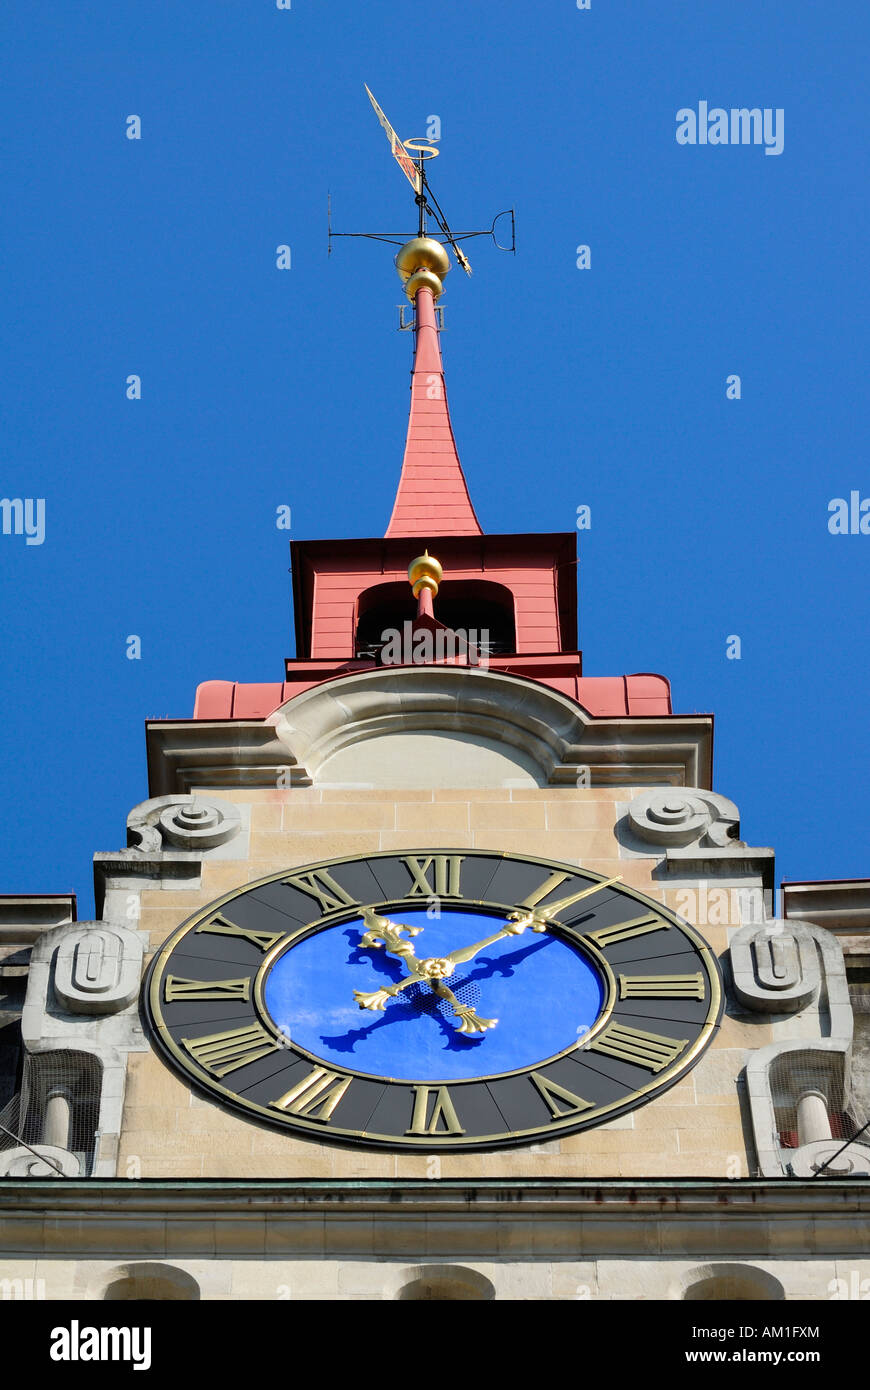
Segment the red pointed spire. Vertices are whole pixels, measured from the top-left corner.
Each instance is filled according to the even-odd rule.
[[[412,375],[410,416],[401,475],[386,537],[483,534],[472,504],[458,454],[449,415],[432,290],[424,284],[416,292],[416,348]]]

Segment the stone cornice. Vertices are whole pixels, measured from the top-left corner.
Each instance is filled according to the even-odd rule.
[[[0,894],[0,945],[27,944],[37,941],[40,935],[56,926],[76,922],[76,898],[74,894]]]
[[[192,787],[275,786],[281,773],[281,785],[312,785],[322,764],[336,752],[356,742],[397,732],[433,730],[486,738],[524,752],[540,769],[541,785],[578,785],[578,769],[588,768],[591,785],[665,784],[710,787],[712,772],[712,717],[701,715],[593,717],[572,699],[533,680],[492,670],[442,665],[375,669],[329,680],[283,704],[263,721],[209,720],[152,722],[146,725],[151,796],[186,792]]]
[[[276,736],[274,728],[262,721],[210,720],[180,721],[182,720],[147,722],[146,737],[150,795],[154,797],[187,792],[193,787],[275,787],[278,772],[289,765],[288,752]],[[310,785],[310,780],[298,771],[292,779],[293,784]]]
[[[773,1255],[785,1257],[863,1255],[870,1207],[870,1180],[579,1180],[554,1183],[541,1180],[339,1181],[93,1180],[0,1181],[0,1240],[6,1254],[78,1254],[92,1256],[268,1255],[273,1257],[404,1256],[412,1238],[417,1256],[505,1254],[521,1257]]]
[[[807,921],[821,926],[843,938],[870,934],[870,879],[860,879],[825,881],[783,882],[781,887],[783,917],[793,921]]]

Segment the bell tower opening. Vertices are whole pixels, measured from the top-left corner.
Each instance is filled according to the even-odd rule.
[[[466,633],[476,632],[478,642],[486,645],[489,656],[516,653],[516,632],[514,596],[506,586],[490,580],[444,580],[438,591],[437,619],[448,628]],[[355,636],[355,656],[371,655],[377,659],[390,631],[402,631],[404,622],[413,622],[418,608],[405,582],[388,582],[373,586],[359,595]]]

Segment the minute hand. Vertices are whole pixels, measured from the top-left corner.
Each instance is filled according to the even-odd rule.
[[[518,934],[515,927],[508,926],[496,933],[484,939],[465,948],[458,949],[448,954],[445,959],[456,965],[464,963],[470,960],[480,951],[487,946],[496,942],[510,935]]]
[[[520,909],[511,914],[510,920],[524,927],[531,925],[534,930],[543,931],[550,920],[562,913],[565,909],[603,889],[622,881],[621,875],[616,877],[598,882],[574,894],[565,897],[543,908],[533,907]]]
[[[548,920],[569,906],[594,893],[613,884],[621,881],[621,875],[611,879],[598,882],[543,909],[521,909],[511,915],[508,924],[498,932],[468,947],[458,949],[450,953],[444,958],[456,965],[464,963],[470,960],[485,947],[509,936],[522,934],[529,925],[533,930],[540,933],[546,930]]]

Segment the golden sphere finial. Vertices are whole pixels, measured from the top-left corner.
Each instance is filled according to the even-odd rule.
[[[443,569],[439,561],[425,550],[422,556],[417,557],[408,567],[408,578],[415,598],[418,598],[422,589],[428,589],[434,597],[437,593],[443,574]]]
[[[430,237],[417,237],[405,244],[396,255],[395,262],[400,277],[403,281],[407,296],[413,303],[417,292],[423,286],[429,288],[437,300],[443,291],[442,279],[449,272],[450,264],[448,254],[441,243]]]
[[[443,279],[450,269],[450,261],[444,245],[432,238],[423,236],[414,238],[401,247],[395,258],[397,270],[402,279],[406,280],[417,270],[426,269]]]
[[[425,269],[421,269],[413,273],[405,283],[405,292],[409,300],[414,303],[417,292],[420,288],[425,287],[431,290],[434,299],[438,299],[443,291],[443,284],[437,275]]]

